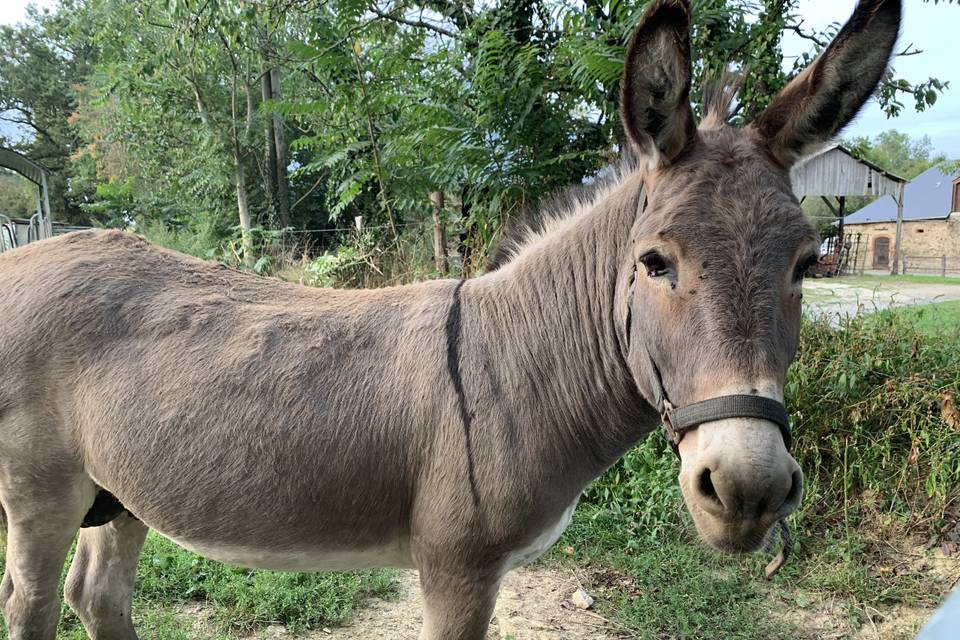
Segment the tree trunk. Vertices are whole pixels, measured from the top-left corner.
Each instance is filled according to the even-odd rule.
[[[279,212],[277,196],[277,191],[274,187],[274,181],[278,173],[278,162],[275,143],[274,121],[272,117],[266,117],[264,123],[265,156],[267,165],[263,175],[265,195],[271,212]],[[272,72],[265,67],[261,76],[261,96],[264,101],[273,98],[272,81]]]
[[[448,276],[448,269],[446,250],[447,243],[446,236],[446,223],[444,211],[444,196],[443,192],[430,192],[430,198],[434,206],[433,212],[434,234],[434,248],[436,269],[441,276]]]
[[[283,116],[275,112],[271,117],[275,144],[275,155],[274,160],[276,164],[275,172],[277,191],[277,209],[281,228],[290,227],[290,203],[287,168],[288,164],[288,151],[285,136]],[[281,100],[281,88],[279,71],[275,68],[270,71],[272,95],[274,100]]]
[[[251,219],[249,213],[247,189],[245,182],[245,173],[239,149],[235,146],[233,155],[234,163],[234,176],[237,198],[239,218],[241,229],[241,241],[242,259],[245,266],[252,267],[254,260]]]

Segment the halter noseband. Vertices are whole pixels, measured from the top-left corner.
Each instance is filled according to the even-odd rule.
[[[788,414],[782,402],[766,397],[744,394],[734,394],[715,397],[681,407],[675,407],[670,401],[665,391],[659,369],[648,353],[653,374],[651,378],[654,388],[657,409],[662,419],[664,436],[679,458],[679,444],[686,432],[694,429],[702,423],[732,418],[753,418],[767,420],[777,425],[782,435],[786,449],[790,449],[792,442]]]

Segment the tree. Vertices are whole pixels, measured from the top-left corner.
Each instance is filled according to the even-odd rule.
[[[27,21],[21,25],[0,27],[0,119],[24,133],[22,138],[0,140],[2,144],[14,147],[32,160],[49,169],[50,203],[54,219],[85,223],[87,219],[81,207],[90,192],[77,188],[72,179],[75,175],[74,157],[84,144],[73,119],[77,106],[76,87],[82,84],[91,71],[97,53],[83,32],[69,29],[69,13],[77,8],[73,0],[65,0],[55,13],[41,12],[32,6],[28,6]]]
[[[845,141],[846,145],[853,150],[855,154],[866,159],[895,174],[910,180],[933,166],[947,161],[947,157],[943,154],[935,152],[931,139],[925,135],[918,139],[911,139],[908,134],[892,129],[881,133],[872,139],[862,136]]]
[[[284,0],[219,2],[142,0],[69,0],[18,36],[0,34],[19,60],[0,63],[0,99],[29,108],[10,112],[21,118],[35,114],[31,150],[50,143],[37,127],[62,132],[56,143],[65,168],[55,167],[80,214],[98,221],[210,238],[210,243],[233,247],[249,265],[258,255],[260,230],[346,228],[360,215],[385,250],[402,244],[412,225],[433,222],[430,194],[442,194],[453,237],[460,240],[465,272],[477,267],[504,222],[535,209],[555,190],[590,178],[614,160],[623,141],[617,111],[624,46],[647,1],[585,0],[583,4],[543,0],[505,0],[499,4],[454,3],[443,0],[335,0],[324,3]],[[691,34],[696,50],[694,99],[699,101],[707,80],[731,71],[743,73],[733,118],[748,121],[786,82],[780,39],[791,30],[810,41],[809,59],[828,40],[832,30],[810,32],[797,15],[798,0],[700,0]],[[877,99],[889,110],[928,107],[946,86],[932,79],[916,82],[891,75]],[[56,76],[51,87],[29,80]]]

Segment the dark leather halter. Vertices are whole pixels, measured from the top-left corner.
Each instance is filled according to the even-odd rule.
[[[652,374],[651,381],[654,388],[656,407],[662,418],[664,436],[679,458],[679,444],[686,432],[694,429],[703,423],[732,418],[753,418],[767,420],[779,426],[787,451],[791,447],[792,439],[789,427],[789,415],[784,405],[779,401],[762,396],[743,394],[723,395],[680,407],[675,407],[670,401],[663,386],[661,375],[658,367],[648,352]]]

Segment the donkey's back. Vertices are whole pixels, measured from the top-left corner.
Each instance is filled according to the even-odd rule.
[[[71,487],[75,512],[61,517],[82,518],[99,487],[107,487],[131,513],[186,546],[215,559],[275,569],[310,569],[409,564],[409,516],[421,455],[432,435],[423,425],[438,424],[426,390],[441,391],[439,365],[445,357],[441,337],[449,282],[375,291],[316,290],[252,276],[160,249],[129,233],[91,231],[39,243],[0,257],[0,290],[6,294],[0,310],[0,466],[4,499],[34,501],[39,517],[48,517],[50,509],[36,487],[50,486],[50,500],[63,503],[62,487]]]

